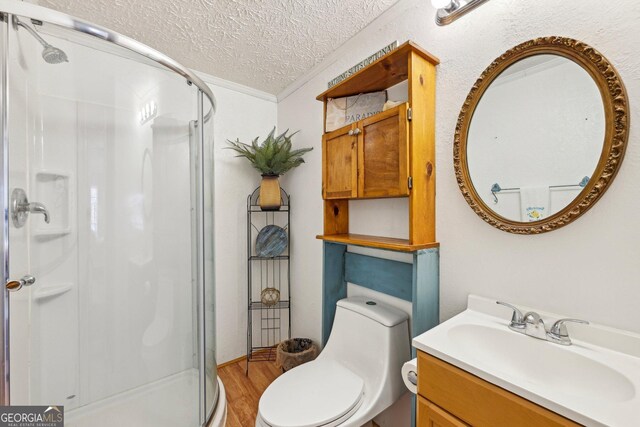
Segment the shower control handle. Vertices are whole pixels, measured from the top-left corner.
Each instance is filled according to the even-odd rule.
[[[13,223],[16,228],[23,227],[30,213],[36,213],[43,214],[45,223],[50,223],[50,216],[48,210],[42,203],[36,202],[32,202],[30,203],[24,190],[20,188],[17,188],[13,190],[11,197],[11,214]]]
[[[24,286],[30,286],[34,284],[37,279],[33,276],[29,275],[25,275],[20,279],[7,282],[5,286],[8,291],[18,291]]]

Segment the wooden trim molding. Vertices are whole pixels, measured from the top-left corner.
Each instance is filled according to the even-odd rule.
[[[454,141],[454,165],[457,183],[465,199],[476,214],[489,224],[503,231],[519,234],[539,234],[557,229],[570,223],[590,209],[609,187],[620,167],[624,156],[628,139],[629,115],[627,94],[619,74],[610,62],[594,48],[582,42],[570,38],[551,36],[527,41],[509,50],[491,63],[484,71],[472,87],[461,109],[456,125]],[[605,114],[605,134],[603,148],[596,170],[586,186],[573,202],[557,213],[540,221],[531,223],[513,221],[500,216],[485,204],[477,193],[471,182],[466,155],[468,131],[474,111],[487,88],[505,69],[521,59],[540,54],[550,54],[562,56],[579,64],[591,75],[598,87],[602,97]]]

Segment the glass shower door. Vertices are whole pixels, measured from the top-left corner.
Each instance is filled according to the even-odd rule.
[[[211,116],[200,126],[202,114],[212,109],[199,91],[179,76],[132,54],[53,26],[35,24],[25,17],[18,18],[68,54],[69,62],[54,64],[43,61],[37,41],[21,28],[3,24],[8,39],[6,140],[8,160],[9,221],[8,225],[10,288],[10,380],[12,405],[64,405],[66,426],[201,426],[214,405],[217,394],[213,332],[213,260],[211,234],[213,205],[210,158],[203,158],[201,143],[210,150]]]

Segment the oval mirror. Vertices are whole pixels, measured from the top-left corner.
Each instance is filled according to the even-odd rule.
[[[624,155],[627,139],[627,97],[622,81],[613,66],[593,48],[576,40],[558,37],[548,37],[528,41],[508,51],[496,60],[484,71],[471,90],[462,108],[457,124],[454,145],[454,163],[458,184],[467,202],[484,221],[504,231],[523,234],[534,234],[553,230],[569,223],[589,209],[602,195],[617,172]]]

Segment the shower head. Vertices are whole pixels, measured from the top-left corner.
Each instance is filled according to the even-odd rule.
[[[42,56],[45,61],[50,64],[58,64],[64,62],[69,62],[66,53],[62,50],[54,46],[48,45],[43,49]]]
[[[58,64],[64,62],[68,62],[68,58],[65,52],[58,48],[51,45],[47,42],[32,28],[14,17],[14,24],[16,27],[21,27],[27,30],[44,48],[42,54],[43,59],[50,64]]]

